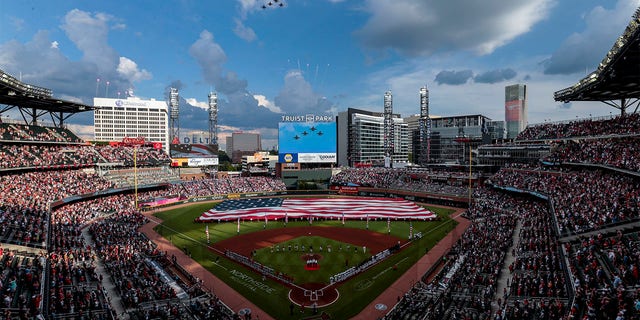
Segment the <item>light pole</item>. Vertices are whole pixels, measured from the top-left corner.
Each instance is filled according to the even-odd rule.
[[[137,167],[137,149],[138,149],[137,145],[135,145],[133,151],[134,173],[134,200],[135,210],[138,210],[138,190],[137,192],[138,186]]]

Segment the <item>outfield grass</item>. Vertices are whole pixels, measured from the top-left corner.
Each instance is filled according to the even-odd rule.
[[[261,276],[211,251],[206,248],[205,224],[194,223],[194,219],[215,205],[204,203],[157,213],[156,216],[164,220],[163,224],[156,227],[156,231],[173,243],[176,247],[189,252],[194,260],[276,319],[290,319],[288,293],[289,289],[270,279],[262,281]],[[320,310],[330,314],[335,319],[347,319],[357,314],[376,297],[413,265],[434,245],[455,227],[456,222],[448,217],[454,210],[433,207],[426,207],[441,217],[439,221],[426,222],[412,221],[413,233],[421,232],[423,237],[396,254],[346,282],[339,287],[340,299],[335,303]],[[212,243],[237,235],[237,223],[209,223],[210,238]],[[349,228],[366,229],[366,221],[349,221],[343,226],[341,221],[316,221],[313,226],[330,226],[344,228],[347,233]],[[391,221],[391,234],[397,237],[406,239],[409,234],[409,222],[399,221]],[[261,222],[242,222],[240,228],[240,234],[262,231],[265,224]],[[369,221],[369,230],[384,233],[388,231],[386,221]],[[284,222],[270,222],[266,225],[266,229],[275,229],[284,227]],[[307,222],[289,222],[288,226],[308,226]],[[270,248],[258,249],[260,255]],[[251,285],[257,282],[264,283],[259,286]],[[301,317],[301,313],[296,312],[296,317]],[[415,275],[418,280],[421,275]]]

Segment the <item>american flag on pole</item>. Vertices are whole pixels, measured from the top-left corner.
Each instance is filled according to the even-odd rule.
[[[343,198],[302,198],[290,199],[274,198],[227,200],[221,203],[214,208],[203,213],[197,220],[201,222],[216,221],[232,221],[238,218],[239,227],[239,218],[248,219],[259,219],[265,217],[269,219],[277,219],[285,217],[304,218],[308,219],[315,218],[327,219],[342,218],[343,222],[347,219],[360,220],[366,216],[370,218],[390,218],[406,220],[431,220],[437,218],[434,213],[410,201],[400,198],[378,198],[356,197],[347,197]]]

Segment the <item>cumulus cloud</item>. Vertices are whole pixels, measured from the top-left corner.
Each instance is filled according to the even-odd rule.
[[[488,54],[522,34],[527,32],[537,23],[547,17],[553,0],[514,0],[510,1],[494,0],[481,1],[451,0],[447,1],[431,0],[420,1],[410,0],[367,0],[364,9],[372,15],[364,26],[355,32],[355,36],[368,48],[379,50],[393,49],[401,53],[416,56],[458,50],[468,50],[480,55]]]
[[[236,24],[233,30],[234,33],[239,37],[249,42],[250,42],[256,39],[256,35],[253,29],[244,25],[243,21],[239,19],[235,19],[235,24]]]
[[[190,54],[200,66],[202,70],[204,81],[215,84],[219,82],[222,70],[222,66],[227,60],[226,54],[220,45],[214,41],[214,37],[212,33],[204,29],[200,34],[199,39],[194,42],[189,49]]]
[[[94,15],[78,9],[73,9],[65,15],[61,27],[67,36],[83,54],[83,60],[95,64],[101,72],[105,72],[115,70],[119,62],[119,57],[116,51],[109,45],[107,40],[109,31],[109,27],[108,23],[110,19],[109,15],[99,13]]]
[[[311,84],[305,79],[301,71],[297,70],[291,70],[285,76],[284,81],[284,85],[278,95],[274,98],[274,102],[285,112],[290,113],[299,113],[313,110],[318,113],[326,113],[331,112],[332,108],[331,102],[313,91]]]
[[[200,108],[206,110],[208,110],[209,106],[208,107],[208,102],[204,101],[199,101],[195,98],[186,98],[185,101],[192,106]]]
[[[254,95],[254,98],[258,101],[258,105],[264,107],[273,112],[278,113],[282,113],[282,110],[272,102],[268,100],[267,96],[261,95]]]
[[[600,6],[596,7],[584,17],[585,27],[583,32],[571,34],[560,46],[545,63],[545,74],[571,74],[575,73],[595,70],[598,64],[612,46],[615,40],[623,31],[626,26],[629,22],[633,13],[640,4],[638,0],[619,0],[616,5],[612,10],[607,10]]]
[[[72,60],[61,52],[58,40],[51,40],[49,32],[45,30],[38,31],[30,40],[24,43],[13,40],[0,44],[0,65],[6,71],[12,74],[21,73],[23,81],[52,89],[55,96],[68,100],[92,104],[92,98],[97,95],[104,96],[109,93],[110,97],[115,97],[116,92],[132,87],[132,82],[150,79],[151,73],[139,67],[135,61],[129,58],[122,57],[107,42],[111,24],[116,19],[112,16],[100,13],[93,14],[75,9],[70,11],[64,16],[60,27],[68,38],[82,54],[80,60]],[[75,121],[82,118],[83,123],[90,123],[93,119],[84,115],[74,116]],[[108,92],[104,85],[106,81],[110,82]],[[100,78],[101,82],[97,83],[95,78]]]
[[[120,61],[117,70],[123,77],[133,82],[138,82],[144,80],[148,80],[152,78],[151,73],[146,70],[139,70],[137,63],[130,59],[125,57],[120,57]]]
[[[499,69],[487,71],[478,75],[473,78],[476,83],[489,83],[491,84],[501,82],[507,80],[513,79],[517,74],[517,72],[510,68],[504,69]]]
[[[299,70],[288,72],[284,79],[284,85],[272,103],[263,95],[251,93],[248,89],[248,82],[232,70],[226,70],[224,65],[227,61],[227,57],[221,45],[216,42],[211,32],[204,30],[190,48],[189,52],[201,69],[204,80],[213,86],[218,93],[219,115],[219,121],[230,125],[244,128],[265,127],[272,127],[277,124],[280,112],[291,113],[312,110],[319,112],[324,112],[331,109],[332,103],[314,92],[310,84],[304,78]]]
[[[467,81],[473,77],[473,71],[468,69],[467,70],[455,71],[444,70],[438,73],[434,79],[436,83],[440,84],[457,85],[461,85],[467,83]]]

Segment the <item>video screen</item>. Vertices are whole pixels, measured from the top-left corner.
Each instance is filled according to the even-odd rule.
[[[279,156],[282,162],[298,162],[302,163],[325,162],[336,162],[336,122],[279,122]]]

